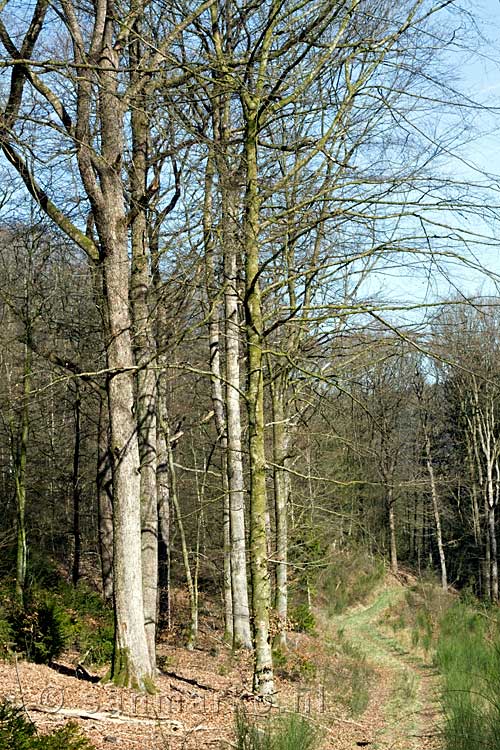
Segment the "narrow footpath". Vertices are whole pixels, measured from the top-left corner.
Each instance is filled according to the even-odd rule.
[[[383,631],[383,613],[404,597],[405,588],[395,583],[378,591],[367,605],[355,607],[344,614],[329,618],[325,623],[325,632],[333,643],[340,637],[366,658],[367,665],[373,668],[373,675],[368,681],[369,698],[367,706],[357,722],[352,722],[350,732],[345,732],[345,726],[335,742],[335,730],[330,735],[330,746],[338,750],[365,746],[371,750],[440,750],[440,732],[439,675],[430,662],[425,660],[415,652],[408,651],[388,632]]]

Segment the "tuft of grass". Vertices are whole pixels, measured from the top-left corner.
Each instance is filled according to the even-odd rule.
[[[13,607],[9,615],[9,623],[16,651],[24,653],[27,659],[39,663],[49,664],[62,653],[67,643],[68,637],[68,620],[65,612],[51,598],[33,598],[23,607],[18,605]]]
[[[272,720],[267,718],[264,723],[249,718],[245,711],[237,710],[236,715],[236,737],[238,750],[314,750],[318,743],[320,738],[318,731],[304,717],[293,713],[280,716]]]
[[[104,604],[99,594],[81,583],[75,588],[60,580],[57,586],[50,591],[35,584],[26,592],[24,607],[18,604],[11,593],[5,599],[5,604],[0,610],[0,655],[6,655],[11,645],[15,651],[23,653],[28,660],[40,663],[48,663],[57,658],[67,648],[75,648],[82,656],[82,662],[92,666],[98,666],[111,662],[113,651],[114,627],[112,610]]]

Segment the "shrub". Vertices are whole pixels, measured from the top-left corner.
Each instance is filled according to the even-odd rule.
[[[71,722],[47,735],[38,734],[35,725],[27,719],[22,708],[15,707],[5,701],[0,706],[0,749],[5,750],[92,750],[92,746],[81,733],[77,725]]]
[[[27,603],[26,607],[14,607],[10,615],[10,624],[13,640],[16,650],[25,654],[27,659],[34,662],[48,664],[62,653],[66,645],[68,637],[68,619],[62,609],[54,602],[47,599],[39,601],[35,599]]]
[[[315,618],[313,613],[307,604],[303,603],[291,609],[290,616],[290,621],[292,629],[297,632],[303,632],[311,635],[315,634],[316,624]]]
[[[60,582],[55,594],[55,597],[59,607],[67,613],[67,645],[73,647],[83,655],[85,663],[99,666],[111,661],[113,652],[114,626],[112,609],[105,604],[100,595],[83,583],[79,583],[76,588],[64,582]]]

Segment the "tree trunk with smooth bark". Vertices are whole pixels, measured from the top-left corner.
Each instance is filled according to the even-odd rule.
[[[247,393],[250,489],[250,551],[252,586],[252,606],[254,641],[254,661],[253,690],[262,697],[272,698],[274,689],[270,626],[270,586],[267,559],[267,534],[266,525],[267,503],[264,408],[263,353],[263,325],[261,296],[259,282],[259,207],[257,153],[258,123],[258,101],[249,95],[244,99],[246,181],[245,212],[243,234],[245,254],[245,311],[247,354]]]

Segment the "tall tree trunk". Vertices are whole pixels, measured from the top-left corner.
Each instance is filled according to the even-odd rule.
[[[165,435],[161,427],[161,421],[158,415],[157,424],[157,487],[159,534],[159,550],[158,555],[159,577],[158,618],[158,627],[165,627],[168,631],[171,627],[171,611],[170,578],[171,561],[170,550],[170,530],[171,526],[170,519],[171,515],[170,510],[169,467],[167,446]],[[160,376],[158,395],[158,411],[161,407],[160,402],[163,396]]]
[[[495,511],[496,501],[494,485],[493,464],[493,459],[487,457],[486,483],[487,481],[487,518],[488,532],[490,540],[490,557],[491,575],[490,579],[491,591],[491,600],[498,601],[499,595],[498,572],[497,540],[496,535]]]
[[[426,464],[429,477],[436,533],[436,538],[438,549],[440,563],[441,577],[441,584],[444,591],[447,591],[448,586],[447,581],[447,576],[446,561],[442,537],[441,523],[439,505],[439,501],[432,460],[430,437],[424,427],[424,432],[426,459]]]
[[[267,510],[264,407],[263,357],[263,325],[259,276],[259,202],[257,174],[258,101],[247,95],[244,100],[246,181],[245,210],[243,238],[245,249],[245,308],[247,351],[248,355],[246,392],[248,416],[250,492],[250,544],[252,587],[252,601],[254,636],[254,661],[253,690],[260,695],[271,697],[274,692],[273,671],[269,621],[270,599],[270,589],[267,554],[266,514]]]
[[[204,235],[206,279],[207,296],[210,308],[208,328],[209,338],[209,352],[211,383],[211,394],[218,442],[221,450],[221,474],[223,498],[223,579],[225,640],[233,644],[234,635],[231,566],[231,534],[227,444],[227,436],[221,368],[220,345],[220,304],[215,274],[215,247],[212,223],[212,196],[214,172],[214,161],[213,154],[209,154],[206,168],[203,223]]]
[[[153,674],[144,621],[141,539],[141,495],[140,462],[135,411],[134,384],[135,361],[133,354],[129,305],[129,261],[123,181],[120,172],[124,152],[123,137],[123,114],[118,93],[116,70],[118,66],[117,53],[113,48],[111,24],[107,24],[103,42],[102,65],[99,69],[100,91],[99,111],[101,123],[102,156],[107,167],[101,169],[101,187],[104,199],[95,212],[95,221],[104,260],[104,284],[109,328],[107,339],[108,391],[111,434],[111,450],[113,455],[114,591],[116,622],[115,645],[111,675],[113,680],[120,684],[133,684],[142,689],[147,688]]]
[[[132,222],[131,227],[132,255],[131,296],[134,330],[134,345],[137,367],[137,416],[140,462],[141,508],[142,572],[145,625],[151,664],[156,664],[155,648],[158,583],[158,533],[156,401],[157,396],[156,359],[156,346],[153,330],[152,315],[148,298],[152,290],[152,281],[149,262],[146,211],[148,124],[145,97],[140,97],[133,105],[131,115],[132,157],[130,172]],[[140,42],[135,40],[131,50],[131,69],[137,72],[140,58]],[[140,39],[140,27],[136,31]]]
[[[113,597],[113,505],[112,482],[112,457],[110,449],[109,420],[107,393],[101,396],[99,407],[98,436],[97,492],[98,512],[99,546],[100,553],[103,595],[106,602],[111,602]]]
[[[80,578],[81,542],[80,508],[81,500],[80,477],[80,457],[81,435],[81,406],[79,389],[77,382],[77,387],[74,405],[74,435],[75,433],[73,456],[72,485],[73,523],[74,551],[72,570],[72,579],[73,587],[77,585]]]
[[[29,404],[31,388],[32,360],[31,347],[25,343],[24,352],[24,359],[21,416],[20,428],[16,431],[11,420],[11,439],[13,463],[15,483],[17,551],[16,558],[16,579],[15,594],[18,602],[24,605],[24,595],[26,584],[28,550],[25,517],[26,507],[26,478],[29,426]]]
[[[198,637],[198,594],[196,586],[196,576],[193,577],[190,564],[189,553],[177,489],[176,472],[167,413],[162,413],[162,428],[165,434],[166,446],[168,458],[170,486],[170,496],[180,536],[182,555],[190,604],[190,620],[188,630],[188,635],[187,646],[188,650],[193,650],[196,645]]]
[[[252,643],[250,625],[246,564],[246,548],[243,463],[242,458],[242,438],[240,400],[239,328],[239,306],[237,284],[237,261],[236,240],[234,231],[226,231],[224,239],[225,313],[227,444],[227,456],[230,516],[232,604],[233,608],[233,635],[235,647],[251,648]],[[237,209],[226,197],[224,210],[226,214],[222,221],[226,224],[235,221],[229,214]]]
[[[271,386],[273,417],[274,484],[276,531],[276,593],[275,604],[278,621],[278,630],[275,640],[276,645],[283,648],[286,646],[287,605],[287,548],[288,544],[287,533],[288,524],[287,520],[288,504],[288,477],[286,472],[287,448],[287,427],[285,419],[285,395],[284,382],[287,376],[283,372]]]
[[[114,591],[116,615],[116,640],[111,677],[119,684],[134,684],[144,689],[153,672],[145,630],[142,576],[140,484],[140,462],[134,406],[133,358],[128,305],[128,254],[126,237],[117,237],[115,246],[107,249],[105,264],[105,276],[110,328],[107,352],[108,367],[111,372],[108,382],[113,469],[114,575]],[[123,231],[123,217],[109,223],[116,234]]]
[[[486,501],[485,504],[485,522],[484,545],[484,552],[485,556],[484,563],[484,598],[488,600],[492,600],[492,592],[491,547],[491,536],[489,524],[489,509]]]
[[[392,485],[387,486],[387,504],[389,528],[390,544],[390,562],[391,572],[396,575],[398,571],[397,544],[396,539],[396,530],[394,506],[394,494]]]

